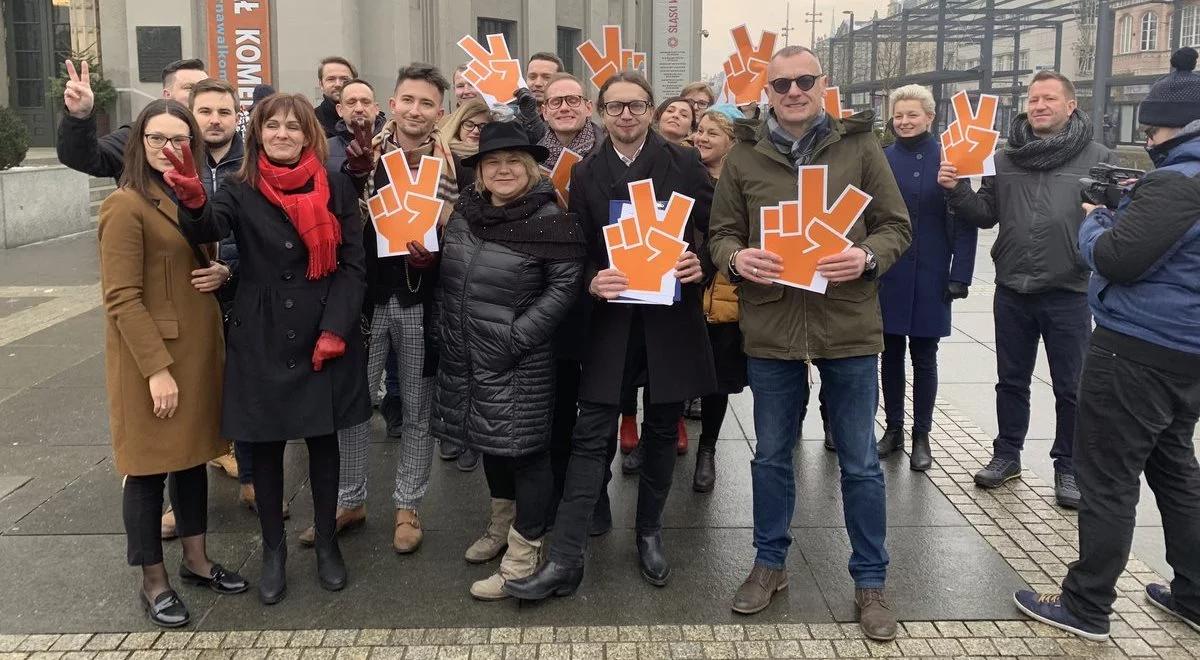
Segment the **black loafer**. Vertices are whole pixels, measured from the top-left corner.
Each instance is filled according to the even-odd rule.
[[[238,594],[247,591],[249,585],[248,581],[238,574],[227,570],[219,564],[213,562],[211,574],[208,578],[192,572],[185,564],[181,564],[179,570],[179,576],[183,582],[196,586],[206,586],[213,591],[219,594],[228,595]]]
[[[190,614],[186,606],[173,590],[164,591],[155,598],[152,604],[145,593],[139,590],[138,597],[150,621],[158,626],[166,628],[176,628],[186,625],[190,622]]]

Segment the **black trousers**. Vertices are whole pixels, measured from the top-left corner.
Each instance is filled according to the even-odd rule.
[[[250,448],[254,465],[253,478],[263,542],[267,547],[278,548],[284,541],[284,530],[282,508],[284,494],[283,461],[286,442],[252,442],[247,444]],[[309,456],[309,471],[314,509],[314,525],[318,537],[332,539],[334,535],[340,459],[336,434],[306,438]]]
[[[729,394],[717,393],[701,397],[701,432],[698,443],[700,447],[715,448],[719,433],[727,413]]]
[[[930,433],[938,385],[937,352],[940,338],[911,337],[884,333],[884,349],[881,361],[881,381],[887,429],[902,429],[904,419],[906,375],[905,368],[906,343],[913,367],[913,432]]]
[[[164,483],[168,484],[169,495],[175,515],[178,534],[181,539],[207,533],[207,499],[208,487],[206,465],[202,464],[191,468],[168,474],[161,474],[126,477],[123,490],[123,516],[127,539],[127,559],[130,566],[152,566],[163,562],[161,535],[161,523]]]
[[[1162,518],[1167,560],[1176,575],[1170,586],[1176,606],[1196,620],[1200,619],[1200,473],[1192,438],[1200,411],[1200,365],[1193,359],[1191,373],[1184,373],[1179,364],[1172,370],[1146,365],[1093,343],[1088,349],[1081,384],[1074,454],[1077,481],[1082,497],[1078,515],[1079,533],[1079,560],[1071,564],[1063,585],[1063,601],[1070,611],[1089,623],[1106,626],[1116,597],[1115,584],[1129,557],[1140,491],[1139,477],[1143,473],[1155,497]]]
[[[515,500],[516,511],[513,526],[525,539],[534,540],[541,538],[548,529],[553,505],[554,482],[549,451],[542,451],[532,455],[517,457],[506,457],[484,454],[482,458],[484,470],[492,497]]]
[[[605,476],[616,450],[620,406],[581,401],[562,500],[559,505],[554,535],[549,554],[552,560],[567,566],[582,566],[591,517],[606,482]],[[676,455],[675,448],[677,426],[682,410],[682,402],[645,405],[641,441],[645,458],[640,475],[636,525],[637,535],[656,534],[661,528],[662,513],[671,485]]]
[[[1077,396],[1081,370],[1091,328],[1091,316],[1086,294],[1059,290],[1033,294],[1022,294],[1002,286],[997,286],[993,302],[996,341],[998,380],[996,387],[996,403],[999,434],[994,442],[994,451],[997,456],[1019,461],[1030,421],[1030,385],[1036,361],[1039,339],[1044,342],[1056,405],[1056,432],[1051,452],[1056,472],[1072,472],[1072,446],[1075,435]]]
[[[578,395],[580,386],[581,366],[578,361],[566,359],[555,359],[556,378],[554,406],[551,433],[550,458],[553,477],[553,503],[550,508],[552,521],[554,511],[562,494],[571,452],[572,435],[578,414]]]

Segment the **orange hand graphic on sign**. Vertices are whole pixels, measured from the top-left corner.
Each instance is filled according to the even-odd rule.
[[[954,164],[958,172],[958,178],[994,174],[994,153],[999,140],[999,132],[993,129],[998,109],[998,96],[981,94],[978,109],[973,111],[966,91],[960,91],[951,98],[956,118],[940,136],[943,149],[943,159]]]
[[[817,274],[817,262],[822,258],[840,253],[852,244],[845,236],[861,216],[872,197],[854,186],[848,186],[831,206],[827,205],[827,166],[808,166],[799,168],[799,200],[782,202],[778,207],[763,207],[761,211],[761,247],[780,256],[783,261],[783,272],[777,281],[781,284],[824,292],[826,281]]]
[[[621,27],[617,25],[606,25],[602,27],[603,41],[603,52],[598,48],[594,41],[590,39],[577,47],[577,51],[589,69],[591,82],[599,88],[612,76],[625,69],[645,70],[646,53],[622,48],[622,34]]]
[[[628,278],[628,292],[659,293],[663,286],[664,277],[673,272],[676,264],[687,247],[686,243],[656,228],[651,228],[643,238],[637,218],[624,218],[618,224],[604,226],[605,239],[612,267],[618,270]]]
[[[487,99],[490,105],[506,104],[514,100],[516,89],[526,86],[522,76],[520,62],[512,58],[503,34],[487,35],[488,46],[486,50],[473,36],[466,36],[459,40],[458,44],[472,59],[463,73],[463,78],[472,85]]]
[[[835,86],[826,88],[824,98],[824,108],[827,114],[840,118],[844,118],[854,115],[853,109],[843,109],[839,88]]]
[[[548,177],[556,188],[559,205],[564,210],[568,208],[569,200],[569,191],[570,177],[574,166],[583,159],[579,154],[569,149],[564,148],[559,158],[556,162],[552,170],[541,169],[547,172]]]
[[[429,251],[437,250],[436,228],[445,202],[436,197],[443,164],[441,159],[426,156],[422,158],[415,176],[410,171],[403,151],[398,149],[383,156],[381,160],[390,183],[382,187],[368,201],[368,207],[378,235],[379,257],[409,254],[407,244],[413,240]]]
[[[759,101],[767,83],[767,65],[774,50],[777,37],[775,33],[766,31],[762,32],[757,48],[752,42],[746,24],[731,29],[736,51],[722,64],[726,74],[726,86],[735,104],[742,105]]]
[[[636,293],[662,294],[674,287],[674,267],[688,246],[683,238],[695,199],[673,192],[664,209],[659,209],[652,181],[647,179],[628,184],[633,214],[603,228],[611,266],[625,274],[629,281],[629,291]]]

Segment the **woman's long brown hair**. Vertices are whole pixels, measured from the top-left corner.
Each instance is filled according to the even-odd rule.
[[[191,135],[190,147],[197,173],[206,159],[204,146],[199,127],[190,111],[180,103],[169,99],[157,99],[146,106],[138,116],[133,126],[126,145],[122,175],[119,182],[120,186],[134,190],[145,198],[151,197],[152,186],[162,188],[161,175],[152,168],[146,157],[145,129],[150,119],[158,115],[167,114],[179,119],[186,124]]]
[[[313,106],[303,94],[276,93],[257,103],[252,112],[245,134],[245,156],[237,176],[251,185],[257,187],[259,178],[258,158],[262,151],[261,135],[263,127],[268,119],[280,113],[286,115],[290,111],[296,116],[308,144],[304,149],[311,149],[322,166],[327,160],[328,146],[324,131],[316,117]]]

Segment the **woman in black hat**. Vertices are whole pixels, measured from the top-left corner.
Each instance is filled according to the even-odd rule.
[[[475,168],[476,184],[464,190],[446,227],[443,240],[440,281],[436,294],[440,359],[433,402],[432,433],[438,441],[460,444],[481,453],[492,496],[516,500],[516,512],[498,574],[472,584],[471,595],[484,601],[506,598],[501,589],[506,580],[531,575],[537,565],[554,498],[549,449],[555,373],[551,338],[580,292],[585,243],[575,219],[556,206],[556,190],[536,164],[547,157],[547,148],[532,144],[518,122],[489,122],[482,131],[478,153],[462,161],[463,166]]]

